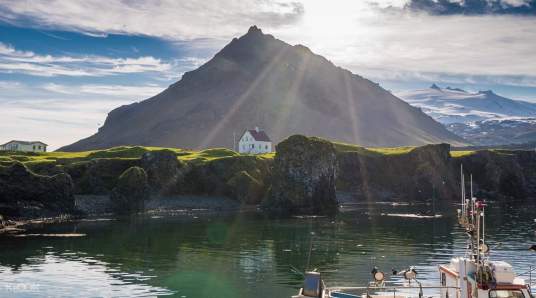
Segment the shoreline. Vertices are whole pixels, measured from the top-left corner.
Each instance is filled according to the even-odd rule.
[[[0,237],[19,235],[27,231],[40,225],[89,220],[93,218],[104,218],[111,220],[122,217],[111,212],[110,199],[109,195],[75,195],[75,211],[69,214],[62,214],[57,216],[28,218],[19,218],[4,220],[4,224],[0,229]],[[154,216],[171,216],[175,215],[207,212],[234,212],[253,211],[257,210],[257,205],[242,205],[237,201],[226,197],[210,196],[179,195],[181,196],[168,196],[164,197],[158,196],[153,197],[145,202],[145,210],[137,214],[141,216],[145,215]]]

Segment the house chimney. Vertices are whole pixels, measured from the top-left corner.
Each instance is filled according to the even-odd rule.
[[[255,128],[255,130],[258,134],[259,130],[259,127],[257,126]]]

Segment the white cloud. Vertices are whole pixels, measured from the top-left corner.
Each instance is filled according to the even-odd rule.
[[[387,7],[403,7],[409,0],[371,0],[367,1],[337,0],[328,1],[306,0],[287,1],[275,0],[195,1],[191,0],[147,2],[113,0],[104,2],[93,0],[81,1],[39,1],[7,0],[0,3],[0,18],[17,23],[31,22],[36,26],[103,34],[116,33],[147,35],[168,38],[180,43],[190,40],[187,45],[195,50],[196,45],[209,46],[215,51],[227,42],[230,37],[243,34],[249,25],[258,24],[266,31],[288,42],[304,44],[338,64],[365,76],[373,75],[379,79],[382,72],[388,77],[391,72],[402,73],[440,73],[465,76],[536,76],[536,29],[536,18],[513,16],[433,16],[408,12]],[[95,62],[115,66],[105,70],[91,71],[85,68],[64,69],[62,65],[57,65],[48,73],[33,65],[27,65],[28,52],[17,52],[11,63],[2,67],[40,75],[71,73],[75,75],[105,75],[111,73],[146,71],[152,70],[161,71],[169,66],[160,61],[150,61],[145,64],[140,61]],[[57,62],[68,57],[46,57],[41,57],[43,64],[51,58]],[[509,0],[504,2],[513,5],[524,5],[525,0]]]
[[[2,121],[2,129],[0,129],[0,143],[14,139],[39,139],[49,144],[52,150],[71,143],[95,133],[98,127],[102,125],[108,112],[119,106],[148,98],[155,95],[164,90],[165,86],[151,84],[138,86],[134,85],[110,85],[94,84],[68,85],[48,83],[35,85],[21,82],[0,81],[0,117]]]
[[[145,56],[134,58],[114,58],[102,56],[63,56],[41,55],[36,54],[30,51],[21,51],[17,50],[11,46],[0,42],[0,72],[29,74],[29,75],[49,77],[62,75],[67,76],[104,76],[120,74],[140,73],[149,72],[158,72],[163,73],[168,72],[172,69],[172,65],[150,56]]]
[[[155,95],[164,90],[163,86],[153,85],[132,86],[120,85],[110,85],[88,84],[70,86],[51,83],[42,86],[43,89],[49,91],[62,94],[76,95],[80,96],[86,94],[119,97],[127,100],[140,99],[144,99]]]
[[[293,23],[299,19],[303,12],[303,5],[297,1],[269,0],[237,0],[231,1],[209,0],[200,1],[192,0],[129,1],[113,0],[104,1],[96,0],[74,0],[70,1],[56,0],[47,1],[43,0],[4,0],[0,5],[0,19],[14,23],[30,23],[43,27],[80,31],[88,34],[101,35],[110,33],[150,35],[173,39],[189,39],[204,38],[208,32],[212,32],[212,37],[227,38],[240,33],[253,23],[267,27],[288,25]]]
[[[386,10],[373,6],[341,0],[334,0],[327,3],[320,1],[312,3],[306,2],[303,22],[291,28],[280,28],[269,31],[292,43],[301,43],[334,62],[366,77],[372,77],[379,80],[390,79],[396,75],[403,77],[408,74],[419,75],[441,74],[451,76],[469,77],[486,76],[503,76],[536,77],[536,61],[533,57],[536,50],[536,17],[505,16],[434,16],[404,12],[399,10]]]

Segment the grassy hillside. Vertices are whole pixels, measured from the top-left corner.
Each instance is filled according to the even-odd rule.
[[[69,164],[74,162],[87,161],[98,158],[115,159],[138,159],[145,153],[151,151],[169,150],[175,153],[179,161],[190,163],[201,163],[228,157],[245,156],[249,154],[240,154],[232,150],[225,148],[213,148],[200,151],[185,150],[178,148],[152,147],[132,146],[120,146],[102,150],[96,150],[76,152],[50,152],[42,153],[20,152],[0,151],[0,164],[6,162],[19,161],[29,166],[48,163],[52,163]],[[333,142],[336,150],[340,152],[355,152],[369,156],[396,155],[406,154],[417,148],[412,146],[398,147],[364,147],[352,144],[337,142]],[[455,158],[467,156],[476,153],[476,150],[451,151],[451,156]],[[256,157],[264,159],[274,159],[275,153],[256,155]],[[507,153],[507,150],[494,150],[503,153]]]
[[[4,162],[19,161],[30,166],[42,163],[56,163],[67,164],[101,158],[106,159],[139,159],[144,153],[152,151],[168,150],[176,153],[178,161],[200,163],[230,157],[239,156],[240,154],[225,148],[215,148],[198,151],[192,151],[175,148],[152,147],[130,146],[121,146],[108,149],[77,152],[50,152],[42,153],[20,152],[0,151],[0,163]],[[267,154],[258,156],[262,158],[272,158],[274,154]]]

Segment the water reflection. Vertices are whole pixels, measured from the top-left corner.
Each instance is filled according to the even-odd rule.
[[[9,297],[13,296],[30,297],[142,297],[164,296],[174,294],[170,290],[145,284],[144,282],[152,277],[139,272],[127,273],[112,268],[109,264],[90,257],[77,255],[69,252],[58,254],[54,252],[47,252],[44,256],[27,258],[25,263],[15,269],[8,267],[0,267],[0,297]]]
[[[180,297],[288,297],[300,286],[302,278],[294,269],[305,270],[311,238],[313,242],[309,267],[322,271],[328,283],[336,284],[365,283],[370,279],[370,268],[374,263],[387,272],[392,268],[401,269],[413,265],[417,266],[422,279],[435,282],[437,278],[437,265],[448,261],[452,256],[464,253],[466,236],[457,226],[453,210],[443,211],[444,216],[440,218],[394,217],[380,214],[404,214],[417,213],[427,206],[368,204],[363,206],[354,206],[353,211],[340,214],[337,218],[309,218],[269,219],[257,214],[237,214],[221,216],[205,215],[166,217],[142,217],[119,221],[89,221],[49,226],[30,232],[38,234],[80,233],[88,236],[76,238],[57,238],[37,237],[0,239],[0,296],[28,297],[40,292],[44,296],[79,296],[83,297],[120,296],[145,296],[170,295]],[[508,206],[496,206],[488,210],[488,222],[487,238],[493,249],[493,258],[508,261],[521,270],[536,262],[536,254],[528,250],[529,244],[536,242],[534,231],[535,208],[512,208]]]

